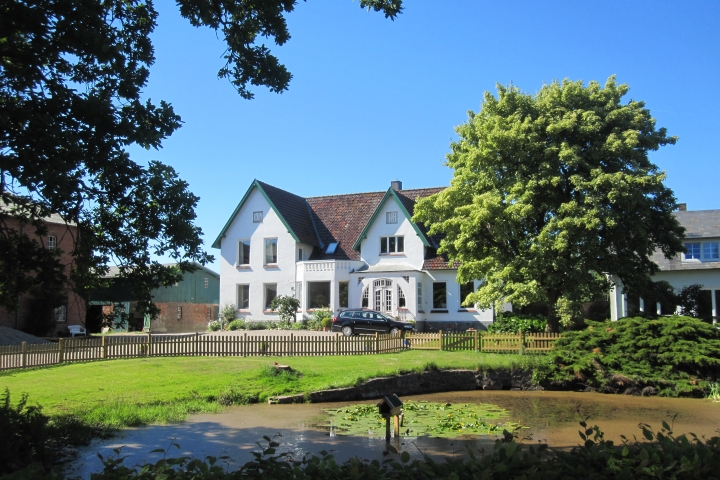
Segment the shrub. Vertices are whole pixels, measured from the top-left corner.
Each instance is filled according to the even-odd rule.
[[[318,325],[321,327],[330,327],[332,324],[332,312],[328,309],[316,309],[313,313],[313,323]]]
[[[245,321],[242,319],[235,319],[228,324],[228,330],[234,331],[241,330],[245,329]]]
[[[537,333],[546,331],[547,321],[546,317],[539,315],[529,315],[517,314],[513,312],[501,312],[496,315],[494,323],[488,326],[488,331],[494,333],[516,333],[519,331],[526,333]]]
[[[619,375],[626,377],[624,381],[631,380],[657,389],[664,395],[702,394],[703,387],[699,385],[699,381],[716,381],[720,370],[720,331],[712,325],[691,317],[673,316],[654,319],[636,318],[624,318],[612,323],[586,321],[588,326],[585,330],[565,333],[555,344],[555,348],[551,354],[555,365],[553,377],[557,380],[570,381],[579,380],[593,388],[604,388]]]
[[[224,320],[226,323],[230,323],[235,319],[236,315],[236,309],[234,303],[227,303],[223,305],[220,311],[220,318]]]
[[[219,320],[213,320],[209,322],[208,323],[208,330],[211,331],[218,331],[222,329],[222,322]]]
[[[245,323],[245,328],[248,330],[264,330],[268,329],[268,325],[267,322],[259,321],[255,321],[247,320]]]
[[[23,394],[16,405],[12,405],[9,389],[6,388],[4,393],[0,399],[0,447],[0,476],[7,474],[34,464],[43,468],[47,460],[46,445],[49,437],[48,418],[41,413],[41,406],[27,406],[27,394]]]

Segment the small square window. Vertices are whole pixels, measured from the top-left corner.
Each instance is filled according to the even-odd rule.
[[[397,212],[395,211],[393,212],[386,212],[386,223],[389,224],[396,224],[397,222]]]
[[[325,254],[334,254],[337,248],[338,244],[338,242],[330,242],[327,247],[326,250]]]
[[[701,244],[698,242],[691,243],[686,243],[684,244],[686,251],[684,258],[687,260],[695,259],[693,260],[700,260],[700,248]]]
[[[257,211],[253,212],[253,223],[261,223],[263,220],[263,211]]]

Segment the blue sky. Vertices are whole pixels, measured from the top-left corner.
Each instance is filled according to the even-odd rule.
[[[360,9],[357,0],[311,0],[300,2],[287,18],[292,39],[282,48],[266,42],[294,76],[288,92],[278,95],[257,87],[255,100],[243,100],[227,81],[218,79],[224,44],[212,30],[195,28],[181,18],[173,1],[161,0],[155,4],[160,14],[153,38],[157,58],[144,94],[154,101],[168,100],[185,123],[158,151],[130,150],[134,158],[143,163],[153,158],[173,166],[199,197],[197,224],[203,229],[206,248],[218,258],[219,251],[209,248],[254,177],[302,196],[386,190],[392,180],[401,179],[405,189],[448,185],[453,172],[442,165],[456,126],[466,121],[468,110],[478,111],[484,91],[494,92],[496,83],[513,84],[532,94],[555,78],[603,82],[611,75],[632,87],[626,99],[644,100],[659,125],[680,138],[677,144],[652,153],[650,159],[669,175],[665,182],[690,209],[720,209],[716,186],[720,178],[717,142],[720,130],[720,57],[720,2],[618,1],[593,2],[555,1],[405,0],[405,11],[394,22]]]

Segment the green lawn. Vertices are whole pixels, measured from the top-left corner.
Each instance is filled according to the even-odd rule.
[[[29,403],[42,405],[44,413],[51,415],[76,415],[90,423],[117,427],[182,420],[188,413],[220,411],[225,403],[244,403],[251,398],[262,402],[272,395],[305,393],[328,388],[350,386],[369,378],[425,369],[432,365],[442,369],[456,368],[467,369],[528,367],[541,357],[489,354],[469,352],[409,351],[394,354],[358,356],[292,357],[179,357],[117,360],[66,365],[22,371],[17,370],[0,373],[0,391],[8,387],[15,401],[23,393],[29,394]],[[270,367],[275,361],[291,366],[299,375],[275,375]]]

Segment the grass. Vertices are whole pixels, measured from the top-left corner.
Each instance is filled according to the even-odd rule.
[[[409,351],[395,354],[358,356],[309,357],[164,357],[69,364],[21,371],[15,370],[0,373],[0,390],[7,388],[15,395],[28,393],[30,403],[42,405],[44,413],[58,418],[75,417],[90,425],[114,428],[184,420],[189,413],[221,411],[225,405],[266,401],[269,396],[289,394],[303,394],[318,390],[351,386],[370,378],[431,369],[494,369],[531,367],[544,357],[489,354],[469,352]],[[270,366],[276,361],[291,366],[295,373],[279,372]]]

